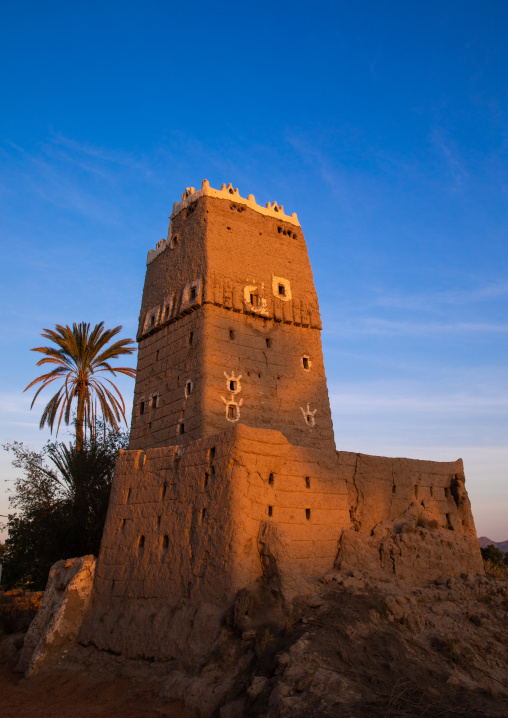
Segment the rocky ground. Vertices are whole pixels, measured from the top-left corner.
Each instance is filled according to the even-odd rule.
[[[501,718],[508,716],[508,581],[482,577],[444,578],[426,587],[410,587],[390,581],[369,581],[357,573],[347,576],[336,571],[311,584],[307,593],[295,599],[290,612],[281,598],[262,585],[241,592],[234,606],[225,613],[223,631],[206,665],[192,671],[180,661],[164,662],[131,661],[88,647],[69,644],[56,661],[28,680],[13,672],[22,643],[23,633],[6,634],[0,640],[0,715],[7,717],[24,715],[93,717],[98,716],[201,718],[255,716],[271,718],[320,716],[324,717],[461,716]]]

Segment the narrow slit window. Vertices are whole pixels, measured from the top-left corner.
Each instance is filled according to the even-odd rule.
[[[153,409],[157,408],[158,400],[158,399],[157,395],[153,395],[151,399],[151,408]]]
[[[128,502],[130,501],[131,493],[132,489],[130,487],[127,492],[127,495],[126,502]]]
[[[267,348],[271,348],[271,338],[266,338],[266,346]]]
[[[278,292],[280,296],[285,296],[286,292],[285,287],[283,284],[279,284],[278,287]]]
[[[202,508],[201,515],[201,519],[204,520],[206,515],[206,508]]]
[[[308,371],[310,367],[309,362],[309,357],[305,356],[303,357],[302,358],[302,365],[304,370]]]
[[[209,449],[208,456],[208,461],[210,462],[214,460],[215,459],[216,451],[215,447],[213,447]]]
[[[205,472],[204,479],[204,488],[206,488],[208,486],[209,474],[208,472]]]
[[[274,483],[274,474],[270,472],[268,481],[269,485],[273,485]]]
[[[184,423],[180,423],[179,426],[179,434],[183,434],[185,431],[185,427]]]
[[[188,341],[189,346],[191,346],[193,343],[193,333],[192,330],[189,334]]]
[[[230,404],[229,404],[227,408],[228,414],[227,413],[228,418],[232,419],[236,419],[237,415],[237,409],[236,405]]]
[[[233,380],[232,379],[229,383],[229,388],[231,392],[235,392],[237,388],[237,382]]]
[[[190,294],[190,300],[195,300],[197,295],[196,288],[197,287],[191,287]]]
[[[167,483],[165,482],[162,487],[161,498],[162,499],[164,499],[165,496],[167,491]]]
[[[397,485],[393,484],[392,489],[392,494],[395,494],[396,492],[396,486]]]
[[[150,325],[153,326],[154,326],[155,322],[155,317],[153,314],[151,317]]]
[[[160,514],[157,518],[157,527],[160,527],[161,521],[161,516]]]
[[[259,305],[259,295],[254,293],[250,294],[250,302],[253,307],[258,307]]]
[[[311,517],[311,510],[312,509],[309,508],[305,509],[306,520],[308,520],[309,521]]]
[[[189,397],[191,395],[193,388],[192,382],[189,379],[186,383],[185,388],[185,397]]]
[[[305,477],[305,484],[307,489],[310,489],[310,477],[306,476],[308,477]]]
[[[162,545],[163,550],[167,550],[169,546],[169,537],[168,535],[164,535]]]
[[[138,540],[138,549],[141,551],[143,551],[145,546],[145,536],[143,535],[141,535]]]
[[[235,339],[235,335],[234,330],[230,329],[229,332],[229,338],[231,341]]]
[[[272,506],[268,506],[268,516],[271,517],[272,517],[273,513],[273,508]]]
[[[143,415],[145,410],[145,402],[143,401],[141,401],[139,407],[139,411],[140,415]]]
[[[156,361],[160,360],[159,359],[159,350],[157,350],[156,353]]]

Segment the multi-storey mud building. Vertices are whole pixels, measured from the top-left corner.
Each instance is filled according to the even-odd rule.
[[[246,200],[230,184],[214,191],[205,179],[200,190],[187,189],[173,209],[168,236],[149,252],[138,331],[139,351],[129,450],[118,461],[90,608],[81,639],[130,656],[171,657],[181,646],[183,632],[209,630],[211,607],[226,606],[236,593],[268,572],[289,580],[326,573],[335,567],[368,569],[421,581],[444,573],[482,570],[461,460],[448,463],[375,457],[336,450],[321,345],[319,307],[304,238],[296,214],[288,215],[275,203],[260,207],[251,194]],[[421,540],[418,546],[400,534],[410,517],[415,526],[431,526],[447,540]]]

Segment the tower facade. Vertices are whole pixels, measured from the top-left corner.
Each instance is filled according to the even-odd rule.
[[[321,325],[318,301],[303,233],[295,213],[288,217],[276,202],[261,208],[250,194],[246,200],[230,184],[214,191],[205,179],[200,190],[187,189],[173,209],[167,238],[149,252],[138,331],[139,351],[131,431],[131,449],[181,445],[221,432],[239,422],[253,428],[278,429],[293,445],[331,449],[335,448],[320,336]]]

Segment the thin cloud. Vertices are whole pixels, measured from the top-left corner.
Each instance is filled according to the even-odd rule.
[[[491,283],[479,288],[464,290],[452,290],[440,292],[430,292],[411,295],[381,294],[376,298],[376,304],[380,306],[425,311],[438,309],[444,306],[461,306],[491,301],[508,297],[508,282],[500,282],[498,283]]]
[[[352,335],[375,335],[412,336],[452,334],[462,336],[484,334],[508,334],[508,323],[472,322],[434,322],[398,321],[374,318],[359,318],[359,319],[328,323],[326,333],[339,336]]]

